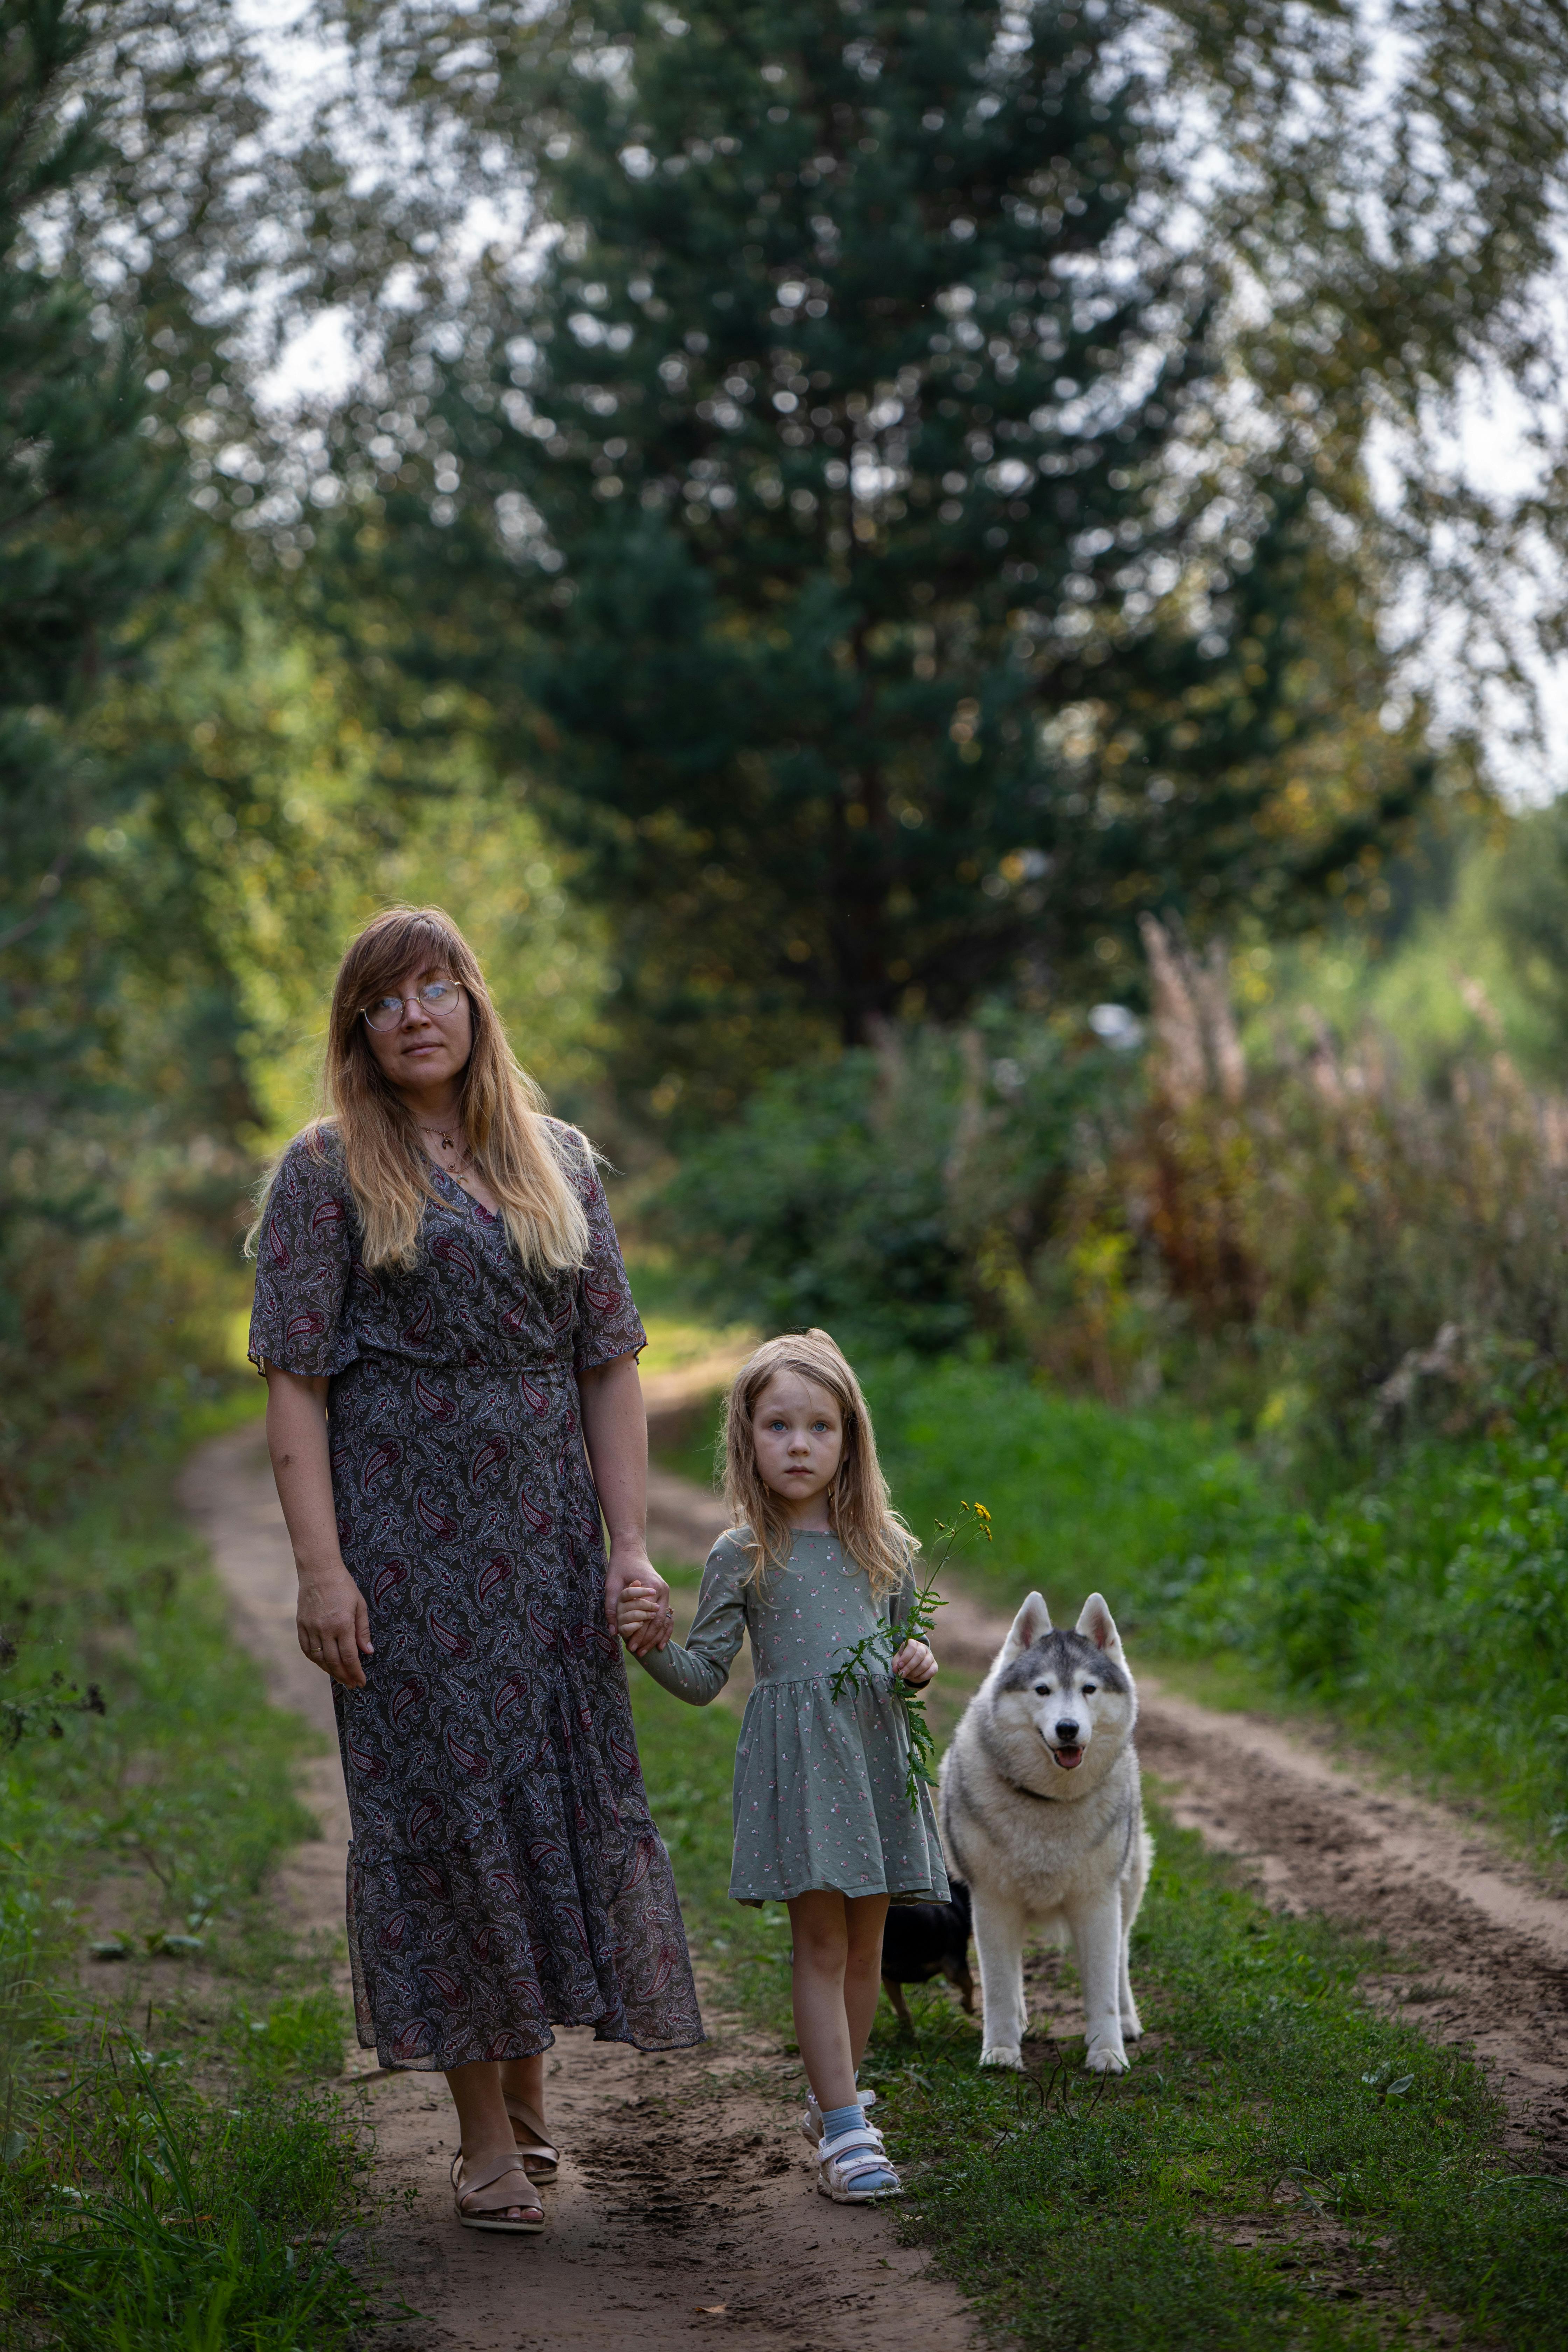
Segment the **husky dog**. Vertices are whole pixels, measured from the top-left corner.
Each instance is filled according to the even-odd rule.
[[[969,1884],[981,1974],[984,2022],[982,2064],[1019,2069],[1026,2021],[1022,1950],[1031,1926],[1072,1940],[1087,2012],[1087,2067],[1099,2073],[1126,2069],[1125,2042],[1142,2033],[1129,1978],[1129,1941],[1146,1884],[1153,1847],[1143,1825],[1139,1764],[1132,1740],[1138,1702],[1117,1630],[1103,1597],[1091,1593],[1073,1632],[1053,1631],[1044,1599],[1033,1592],[1025,1601],[984,1681],[962,1718],[942,1767],[941,1816],[950,1870]]]

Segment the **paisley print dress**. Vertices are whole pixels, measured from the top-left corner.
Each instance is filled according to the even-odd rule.
[[[604,1618],[605,1557],[599,1507],[582,1440],[578,1376],[645,1345],[602,1187],[582,1137],[547,1122],[589,1216],[592,1246],[584,1268],[546,1277],[525,1275],[499,1220],[437,1169],[416,1264],[407,1272],[368,1271],[359,1256],[357,1216],[330,1125],[296,1139],[282,1160],[263,1217],[250,1343],[251,1360],[327,1380],[332,1482],[343,1559],[367,1601],[374,1648],[363,1690],[333,1689],[352,1827],[347,1925],[360,2039],[388,2067],[431,2070],[532,2054],[551,2044],[552,2024],[593,2025],[596,2037],[663,2051],[703,2038],[672,1870],[647,1809],[619,1648]]]

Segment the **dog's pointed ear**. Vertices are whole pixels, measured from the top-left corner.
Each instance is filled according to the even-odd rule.
[[[1031,1592],[1018,1612],[998,1657],[998,1664],[1006,1664],[1052,1631],[1047,1605],[1039,1592]]]
[[[1118,1664],[1125,1664],[1125,1659],[1120,1636],[1107,1603],[1100,1592],[1093,1592],[1086,1601],[1077,1624],[1077,1632],[1092,1642]]]

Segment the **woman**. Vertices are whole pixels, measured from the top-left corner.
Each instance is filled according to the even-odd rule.
[[[596,2036],[660,2050],[697,2043],[702,2032],[669,1863],[648,1814],[614,1624],[620,1591],[638,1581],[658,1592],[660,1616],[637,1647],[668,1634],[668,1592],[645,1550],[646,1428],[636,1358],[646,1342],[590,1149],[578,1132],[542,1115],[538,1093],[510,1055],[473,953],[439,909],[397,909],[378,916],[347,950],[332,996],[325,1072],[331,1116],[300,1134],[283,1154],[257,1226],[258,1276],[249,1353],[268,1381],[268,1447],[300,1575],[299,1636],[304,1653],[331,1676],[352,1822],[347,1921],[360,2040],[388,2067],[445,2072],[461,2133],[453,2186],[466,2226],[532,2232],[544,2225],[535,2182],[556,2170],[543,2111],[543,2058],[554,2023],[594,2024]]]

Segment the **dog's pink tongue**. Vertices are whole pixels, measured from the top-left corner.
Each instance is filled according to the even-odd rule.
[[[1063,1748],[1054,1751],[1058,1764],[1064,1769],[1076,1769],[1082,1759],[1083,1750],[1079,1748]]]

